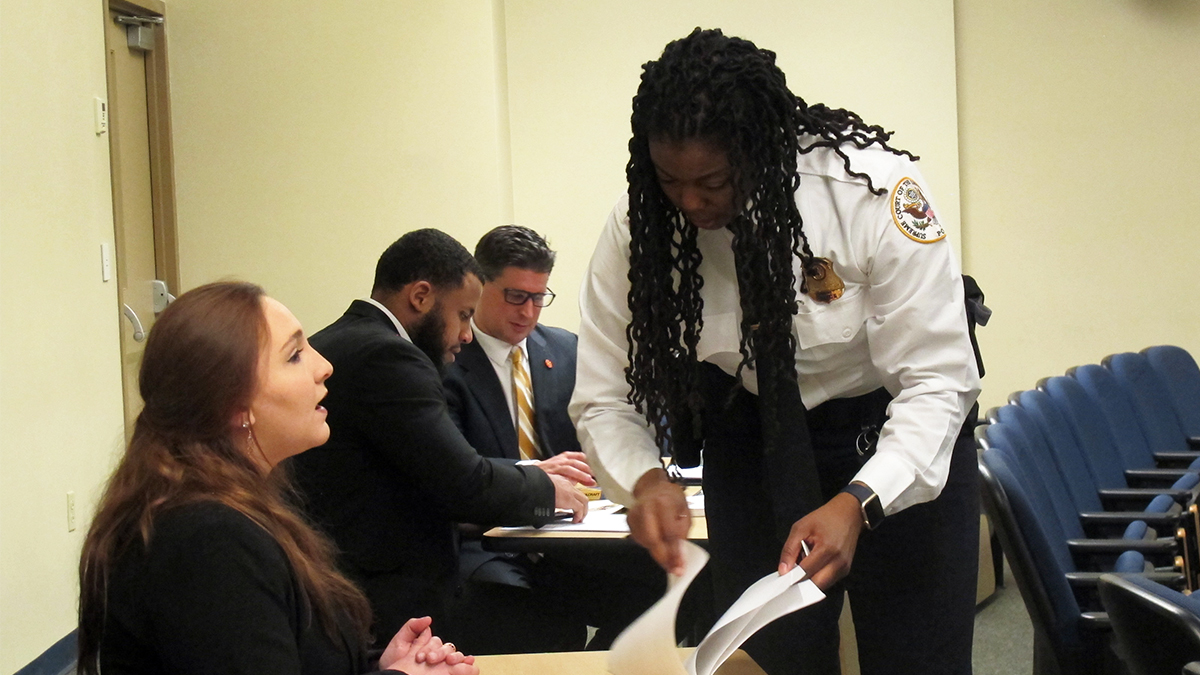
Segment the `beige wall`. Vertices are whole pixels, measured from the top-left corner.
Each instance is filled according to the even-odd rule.
[[[724,2],[564,3],[547,0],[475,0],[308,4],[301,11],[289,0],[167,0],[182,290],[229,275],[257,281],[290,306],[311,332],[335,318],[352,298],[368,292],[377,254],[401,233],[421,226],[440,227],[471,247],[483,231],[514,219],[546,232],[563,254],[553,284],[563,298],[543,314],[547,323],[576,326],[576,287],[602,221],[622,189],[629,109],[641,64],[696,25],[722,26],[776,51],[793,87],[808,98],[850,108],[899,132],[896,143],[929,157],[924,166],[951,224],[958,209],[952,23],[949,0],[899,9],[878,0],[809,3],[802,14],[791,1],[740,2],[735,12]],[[16,669],[71,629],[74,619],[78,546],[100,484],[107,477],[121,433],[115,285],[99,282],[98,243],[112,239],[106,139],[91,132],[91,98],[104,92],[102,16],[96,0],[2,1],[3,16],[2,304],[3,438],[0,453],[0,668]],[[924,27],[919,48],[896,43],[885,26],[908,22]],[[80,529],[65,533],[65,492],[73,488],[80,498]],[[920,107],[902,101],[914,86],[920,89]],[[845,30],[810,28],[811,17]],[[70,39],[46,40],[48,25]]]
[[[113,241],[107,137],[94,135],[92,99],[106,92],[101,2],[97,0],[60,0],[56,2],[0,1],[0,431],[0,634],[0,672],[11,674],[75,627],[78,552],[101,483],[106,477],[122,434],[116,282],[101,282],[100,243]],[[77,493],[78,528],[67,532],[66,492]]]
[[[1046,374],[1117,351],[1170,341],[1200,352],[1193,299],[1200,284],[1188,263],[1198,242],[1185,179],[1200,173],[1195,67],[1200,61],[1200,9],[1186,0],[994,4],[976,0],[910,3],[791,1],[654,3],[565,3],[546,0],[472,0],[298,5],[284,0],[168,0],[182,271],[185,288],[230,274],[263,283],[314,331],[337,316],[351,298],[367,293],[378,252],[402,232],[422,226],[439,226],[471,246],[482,232],[511,218],[546,232],[562,253],[553,286],[564,297],[543,315],[550,324],[576,325],[575,288],[604,217],[621,190],[629,109],[640,65],[695,25],[720,26],[775,50],[793,88],[809,100],[847,107],[897,132],[895,142],[918,153],[947,221],[957,221],[960,160],[964,268],[978,276],[997,315],[981,335],[989,369],[984,399],[989,405]],[[0,1],[0,427],[0,669],[15,670],[73,627],[78,543],[121,432],[115,285],[100,283],[97,249],[112,238],[106,140],[92,134],[91,98],[104,92],[102,17],[96,0]],[[65,532],[65,491],[80,495],[80,530]]]
[[[337,317],[351,298],[367,293],[376,256],[400,233],[426,225],[444,229],[472,249],[480,234],[503,222],[516,221],[546,233],[561,254],[552,285],[561,299],[542,314],[544,322],[575,328],[577,287],[602,222],[624,186],[629,109],[642,63],[697,25],[722,26],[777,51],[794,88],[814,101],[828,101],[898,130],[897,143],[929,157],[923,167],[955,237],[958,205],[952,8],[949,0],[900,9],[879,1],[796,3],[766,0],[732,6],[718,1],[567,3],[543,0],[412,1],[371,5],[369,21],[346,22],[343,6],[315,5],[300,13],[286,0],[246,4],[230,0],[171,0],[170,17],[181,258],[184,288],[232,274],[260,282],[290,306],[311,332]],[[920,49],[894,41],[884,24],[906,22],[924,27]],[[807,31],[809,17],[850,25],[864,12],[881,19],[846,31]],[[920,106],[905,102],[919,88]]]
[[[956,11],[965,269],[977,277],[996,316],[979,334],[988,373],[981,402],[986,406],[1001,404],[1010,391],[1032,387],[1037,379],[1118,351],[1137,350],[1152,344],[1174,343],[1200,354],[1200,278],[1195,269],[1200,236],[1194,181],[1200,173],[1200,86],[1200,4],[1183,0],[1138,0],[993,3],[986,0],[957,0]]]
[[[952,2],[891,3],[874,0],[839,1],[835,0],[758,0],[733,3],[720,0],[669,0],[652,4],[639,0],[575,3],[546,0],[506,0],[505,9],[515,216],[518,222],[548,234],[561,255],[551,284],[561,299],[543,313],[543,322],[574,328],[578,326],[577,289],[606,216],[625,187],[624,168],[628,158],[630,104],[636,92],[643,62],[659,57],[666,42],[685,36],[695,27],[721,27],[727,34],[745,37],[775,52],[792,90],[811,103],[822,102],[856,111],[869,121],[896,130],[895,143],[927,157],[921,164],[954,239],[958,237],[957,150]],[[897,40],[893,26],[920,26],[920,40]]]
[[[338,317],[353,298],[369,294],[377,256],[401,234],[422,227],[437,227],[471,243],[500,220],[501,201],[491,2],[486,0],[309,3],[301,11],[293,0],[168,0],[182,283],[185,289],[230,275],[256,281],[290,307],[311,333]]]

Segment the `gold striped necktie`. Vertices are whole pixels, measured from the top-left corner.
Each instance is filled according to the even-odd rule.
[[[514,392],[516,401],[518,428],[518,441],[521,458],[525,460],[535,460],[540,458],[533,421],[532,396],[532,390],[530,378],[522,357],[522,350],[518,347],[514,347],[510,356],[513,367]]]

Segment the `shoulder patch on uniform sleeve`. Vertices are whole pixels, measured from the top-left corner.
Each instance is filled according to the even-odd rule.
[[[891,191],[891,212],[894,223],[908,238],[921,243],[932,243],[943,239],[946,235],[945,231],[938,221],[931,206],[923,194],[920,186],[912,178],[905,177],[899,181]]]

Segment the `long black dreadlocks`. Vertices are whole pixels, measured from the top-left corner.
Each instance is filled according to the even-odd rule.
[[[860,149],[873,145],[916,160],[910,153],[888,146],[890,134],[880,127],[866,125],[855,112],[808,104],[791,93],[771,51],[757,48],[752,42],[697,28],[688,37],[668,43],[660,59],[645,64],[633,106],[627,170],[631,241],[628,303],[633,317],[627,329],[630,365],[626,371],[631,403],[654,425],[659,444],[666,443],[683,466],[695,465],[701,406],[696,348],[703,322],[697,231],[661,190],[649,152],[650,138],[672,141],[703,139],[724,150],[734,171],[734,185],[740,211],[730,224],[742,313],[738,380],[744,367],[757,369],[764,408],[763,439],[768,452],[774,447],[779,425],[773,409],[778,386],[796,386],[795,348],[791,321],[797,310],[792,258],[798,256],[807,272],[818,265],[806,238],[794,197],[800,183],[796,157],[822,147],[838,152],[848,173],[866,179],[873,194],[886,194],[867,175],[853,171],[842,145],[851,144]],[[808,290],[801,278],[800,292]]]

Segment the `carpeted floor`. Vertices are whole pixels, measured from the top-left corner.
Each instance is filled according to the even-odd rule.
[[[1029,617],[1007,564],[1004,571],[1005,584],[976,612],[973,654],[974,675],[1028,675],[1032,674],[1033,652],[1033,630]]]

